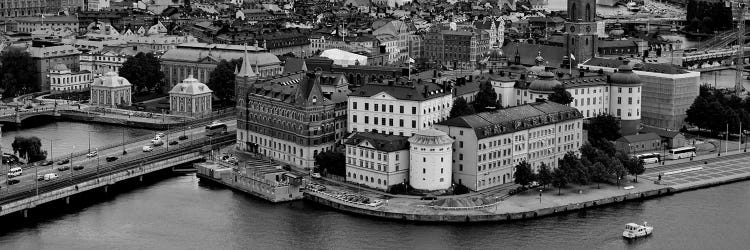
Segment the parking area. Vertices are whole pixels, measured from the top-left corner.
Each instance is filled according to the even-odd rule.
[[[668,169],[663,171],[646,173],[640,177],[655,181],[659,179],[659,174],[662,174],[661,184],[670,186],[708,180],[716,178],[729,177],[735,175],[750,174],[750,157],[743,157],[741,158],[729,159],[721,161],[711,162],[707,164],[688,166],[681,168]],[[703,169],[679,173],[665,175],[665,173],[682,169],[688,169],[695,168],[700,166]]]

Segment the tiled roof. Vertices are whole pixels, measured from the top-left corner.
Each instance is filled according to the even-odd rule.
[[[355,91],[350,94],[351,96],[370,97],[383,92],[399,100],[422,101],[445,96],[446,95],[451,95],[450,90],[445,89],[440,85],[429,82],[411,81],[412,82],[405,81],[393,82],[391,85],[389,80],[388,82],[384,83],[371,82],[360,87]]]
[[[556,123],[562,121],[583,118],[582,114],[575,108],[552,102],[539,102],[529,104],[501,109],[495,111],[485,112],[453,118],[437,124],[448,126],[470,128],[474,129],[477,138],[480,139],[532,128],[544,125]]]
[[[386,152],[393,152],[402,150],[406,150],[409,148],[408,137],[395,135],[389,135],[380,133],[366,132],[356,132],[350,136],[345,142],[346,145],[358,145],[364,141],[366,141],[376,150]]]
[[[657,134],[653,133],[644,133],[646,134],[642,134],[630,135],[624,136],[616,140],[618,141],[628,143],[633,143],[646,141],[661,140],[661,139]]]

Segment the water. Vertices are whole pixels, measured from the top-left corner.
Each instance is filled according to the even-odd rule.
[[[147,184],[93,204],[37,219],[7,224],[0,229],[0,248],[5,249],[243,249],[295,248],[316,249],[402,248],[438,249],[451,248],[473,249],[477,248],[586,249],[743,249],[750,243],[747,233],[750,228],[750,181],[683,193],[641,202],[634,202],[577,213],[519,222],[453,225],[417,224],[381,220],[341,213],[303,201],[280,204],[272,204],[232,190],[200,183],[194,175],[182,175]],[[623,240],[620,235],[625,223],[646,220],[656,228],[653,236],[631,242]]]
[[[127,128],[101,124],[91,124],[72,122],[54,122],[36,126],[32,126],[24,124],[25,127],[18,130],[7,127],[3,128],[0,144],[4,153],[12,153],[12,144],[15,136],[35,136],[41,139],[43,150],[48,151],[48,156],[50,151],[55,160],[62,156],[66,156],[73,152],[87,151],[89,147],[89,130],[92,150],[98,147],[119,143],[123,141],[123,131],[125,134],[125,141],[135,137],[146,135],[153,132],[148,130]],[[52,141],[52,149],[50,149],[50,141]]]

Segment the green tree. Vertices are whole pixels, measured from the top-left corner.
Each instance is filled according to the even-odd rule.
[[[514,183],[518,184],[522,186],[526,186],[533,182],[535,178],[535,176],[531,168],[531,165],[525,161],[523,161],[517,165],[515,166],[516,170],[513,176],[514,178]]]
[[[607,180],[608,174],[606,167],[600,162],[599,162],[592,164],[589,170],[589,174],[591,177],[593,181],[597,183],[597,188],[600,189],[600,183],[601,183]]]
[[[498,100],[498,96],[494,89],[489,81],[482,83],[480,83],[479,87],[479,91],[476,96],[474,103],[474,109],[477,113],[486,111],[495,110],[501,107]]]
[[[454,100],[453,105],[450,112],[450,118],[454,118],[466,115],[470,115],[475,113],[475,111],[473,107],[467,103],[466,99],[462,97],[459,97]]]
[[[619,124],[618,119],[608,113],[604,113],[592,118],[588,126],[588,135],[589,141],[600,139],[605,139],[609,141],[613,141],[621,137]]]
[[[630,156],[623,152],[618,152],[617,157],[627,171],[628,174],[635,176],[635,182],[637,182],[637,176],[644,173],[645,169],[643,160],[633,156]]]
[[[329,151],[325,151],[314,156],[316,167],[316,172],[322,172],[326,174],[331,174],[344,177],[346,173],[345,164],[346,159],[344,154],[341,152]]]
[[[127,59],[123,64],[119,71],[119,75],[127,79],[134,87],[135,92],[139,92],[153,90],[156,86],[160,84],[164,76],[160,69],[159,59],[152,53],[146,53],[140,52],[134,56]]]
[[[42,145],[40,139],[34,136],[30,137],[26,137],[16,136],[11,146],[15,154],[22,158],[26,158],[28,162],[34,162],[46,159],[47,152],[42,150]]]
[[[7,97],[11,97],[27,93],[35,92],[40,90],[40,86],[38,86],[38,74],[34,73],[35,66],[31,56],[29,53],[20,49],[13,49],[11,48],[4,52],[0,56],[0,86],[4,91],[3,95]]]
[[[615,158],[610,159],[610,164],[606,165],[608,174],[613,178],[617,180],[617,184],[619,185],[620,184],[620,180],[624,177],[627,172],[627,170],[621,162]]]
[[[558,195],[562,194],[561,193],[561,188],[565,187],[567,185],[568,181],[568,176],[566,172],[560,168],[556,168],[553,172],[552,174],[553,178],[552,183],[553,186],[558,188]]]
[[[558,85],[554,87],[553,93],[549,95],[548,99],[550,101],[565,105],[569,105],[574,100],[571,94],[566,90],[564,86],[560,85]]]
[[[214,95],[215,95],[223,101],[230,101],[234,99],[235,91],[235,77],[234,70],[241,66],[242,59],[235,59],[231,61],[221,60],[215,69],[210,73],[209,78],[207,85],[213,91]]]
[[[546,187],[548,185],[552,183],[553,178],[552,171],[549,166],[545,165],[547,164],[542,163],[539,168],[538,172],[537,177],[539,184]]]

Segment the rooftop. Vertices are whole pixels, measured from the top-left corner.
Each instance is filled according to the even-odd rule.
[[[366,141],[370,146],[379,151],[391,152],[408,149],[408,137],[395,135],[391,135],[379,133],[371,132],[354,132],[350,137],[346,139],[345,144],[348,145],[358,145]]]

